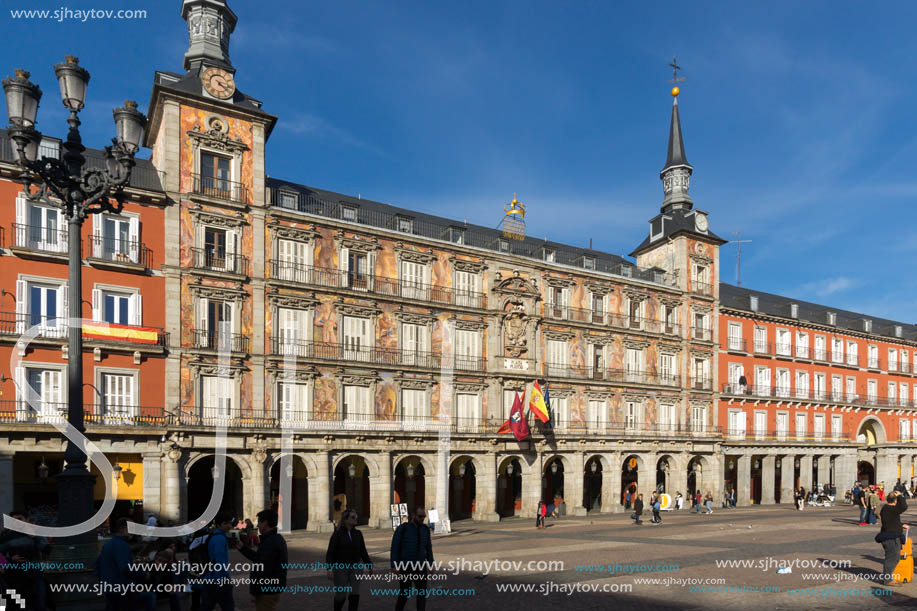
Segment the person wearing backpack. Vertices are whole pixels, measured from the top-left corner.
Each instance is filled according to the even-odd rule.
[[[216,530],[209,538],[206,545],[209,559],[208,569],[204,574],[205,583],[202,596],[202,611],[213,611],[218,603],[222,611],[234,611],[233,586],[228,569],[229,563],[229,546],[227,534],[232,528],[235,522],[231,514],[227,512],[219,512],[215,519]]]
[[[653,500],[652,507],[653,517],[652,522],[656,524],[661,524],[662,522],[660,513],[661,507],[661,495],[656,495]]]
[[[325,562],[328,567],[327,576],[334,581],[334,586],[342,588],[334,594],[334,611],[342,611],[345,601],[349,601],[347,611],[357,611],[360,596],[359,592],[361,581],[357,576],[363,573],[363,565],[369,565],[368,572],[372,574],[372,563],[367,551],[362,533],[356,527],[358,515],[354,509],[346,509],[342,514],[339,526],[331,536],[325,558]]]
[[[403,611],[410,594],[415,591],[417,595],[417,611],[424,611],[427,597],[427,576],[430,566],[434,562],[430,529],[423,523],[427,513],[423,507],[415,507],[411,513],[411,520],[399,526],[393,535],[390,553],[392,572],[400,575],[400,583],[399,592],[395,607],[396,611]]]
[[[255,604],[255,611],[277,611],[281,594],[280,589],[287,586],[287,574],[288,552],[285,539],[277,531],[279,519],[275,511],[267,509],[257,513],[258,527],[261,538],[256,551],[240,541],[236,541],[236,547],[245,557],[254,563],[251,571],[249,592]]]

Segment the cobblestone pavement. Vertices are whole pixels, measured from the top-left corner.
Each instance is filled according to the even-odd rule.
[[[884,593],[874,579],[881,570],[882,548],[873,539],[879,527],[857,526],[853,507],[809,508],[801,512],[785,506],[717,510],[710,516],[686,512],[664,513],[662,525],[634,525],[626,514],[550,520],[547,530],[535,530],[533,520],[512,519],[496,524],[456,522],[453,534],[434,536],[435,560],[446,563],[463,559],[471,563],[496,560],[522,563],[519,569],[495,570],[485,576],[480,566],[428,582],[428,588],[473,590],[473,594],[432,595],[426,609],[475,611],[556,608],[591,610],[794,609],[842,609],[917,608],[917,587],[912,582]],[[379,578],[361,584],[360,610],[394,609],[395,595],[388,593],[371,594],[370,589],[397,588],[397,582],[386,582],[391,531],[363,530]],[[328,535],[294,535],[288,537],[291,563],[323,562]],[[317,591],[284,594],[280,609],[331,608],[332,593]],[[307,588],[331,586],[324,572],[306,568],[289,571],[289,586]],[[563,561],[563,569],[525,570],[531,561]],[[244,586],[236,590],[237,609],[254,610]],[[636,574],[625,574],[633,565],[678,565],[676,570],[650,571],[644,566]],[[610,570],[577,570],[577,565],[628,565]],[[532,588],[530,592],[499,592],[498,587],[506,584]],[[791,574],[776,574],[780,562],[795,563]],[[744,567],[717,566],[717,561],[747,561]],[[917,509],[904,516],[917,529]],[[580,588],[577,592],[557,591],[573,587]],[[598,588],[600,592],[584,592],[586,588]],[[699,591],[698,584],[712,591]],[[413,600],[406,609],[416,608]]]

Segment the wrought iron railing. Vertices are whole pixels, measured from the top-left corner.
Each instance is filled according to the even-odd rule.
[[[443,364],[443,357],[439,353],[404,350],[390,350],[358,345],[356,342],[344,343],[320,342],[283,337],[272,337],[271,342],[271,353],[277,355],[292,355],[298,358],[341,361],[392,366],[413,366],[439,370]],[[487,366],[484,357],[455,356],[453,360],[454,370],[483,372]]]
[[[86,256],[89,258],[120,263],[140,265],[148,269],[152,267],[153,252],[141,242],[133,240],[124,240],[93,235],[88,238]]]
[[[247,188],[243,183],[200,174],[192,174],[193,184],[193,192],[199,194],[209,197],[234,202],[244,203],[248,201],[248,192]]]
[[[240,254],[230,253],[218,249],[204,248],[192,248],[193,267],[199,269],[211,271],[224,272],[249,276],[249,257]]]
[[[30,225],[12,223],[12,230],[13,239],[12,246],[18,248],[40,252],[63,254],[68,253],[68,231],[57,227]]]
[[[250,338],[246,335],[235,333],[222,333],[205,329],[192,329],[192,346],[199,349],[218,350],[223,346],[227,347],[233,352],[237,352],[246,353],[250,352]]]

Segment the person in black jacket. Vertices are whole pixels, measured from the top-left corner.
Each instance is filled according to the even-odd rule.
[[[644,507],[643,494],[641,493],[637,495],[637,498],[634,504],[635,524],[638,525],[642,525],[641,516]]]
[[[417,611],[424,611],[426,602],[428,573],[434,561],[430,528],[424,524],[426,512],[422,506],[412,509],[410,522],[401,524],[394,532],[391,545],[390,554],[392,572],[400,575],[399,594],[396,603],[395,611],[402,611],[413,591],[417,596]]]
[[[342,514],[340,524],[330,538],[325,561],[329,568],[327,575],[329,579],[333,579],[334,586],[340,588],[334,595],[334,611],[342,611],[346,599],[348,602],[348,611],[357,611],[359,602],[359,589],[361,581],[355,576],[363,573],[364,565],[372,575],[372,563],[367,551],[362,533],[356,529],[358,514],[352,509],[346,509]],[[345,589],[349,586],[350,590]]]
[[[892,574],[899,560],[902,540],[908,527],[901,524],[901,514],[907,510],[907,504],[905,498],[897,492],[891,492],[880,512],[881,522],[881,530],[874,540],[883,546],[885,554],[882,579],[885,586],[901,587],[902,582],[893,578]]]
[[[286,588],[287,576],[288,550],[284,538],[277,532],[278,516],[275,511],[267,509],[257,513],[258,527],[261,537],[256,551],[236,540],[236,548],[257,566],[252,568],[249,591],[254,601],[256,611],[275,611],[278,607],[281,594],[280,588]]]

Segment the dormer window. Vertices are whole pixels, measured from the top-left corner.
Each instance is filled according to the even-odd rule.
[[[863,328],[865,332],[870,333],[872,332],[872,321],[868,319],[863,320]]]
[[[903,336],[902,335],[903,330],[901,325],[895,325],[894,330],[894,335],[899,338]]]
[[[790,309],[790,313],[792,318],[797,319],[798,317],[798,304],[793,303],[795,304],[791,304]]]
[[[498,248],[500,252],[508,253],[510,249],[508,240],[501,238],[498,241]]]
[[[759,305],[758,296],[754,295],[750,295],[750,309],[753,311],[757,312],[759,307]]]
[[[554,263],[552,262],[556,262],[556,250],[548,248],[543,248],[543,257],[544,261]]]
[[[828,324],[832,325],[836,325],[836,313],[832,312],[828,312],[827,314]]]
[[[404,217],[397,217],[397,228],[399,232],[409,233],[413,233],[413,219],[408,218]]]
[[[296,193],[289,192],[285,191],[280,191],[278,199],[278,203],[281,207],[294,210],[298,208],[298,197]]]
[[[631,277],[632,273],[632,269],[630,266],[624,265],[625,266],[621,266],[621,275],[625,277]]]
[[[595,264],[596,262],[594,257],[588,256],[584,256],[583,261],[583,265],[584,269],[595,270]]]
[[[447,231],[447,239],[451,242],[457,244],[464,244],[464,228],[455,226],[451,226]]]
[[[341,209],[342,219],[346,221],[357,222],[357,208],[352,206],[342,206]]]

